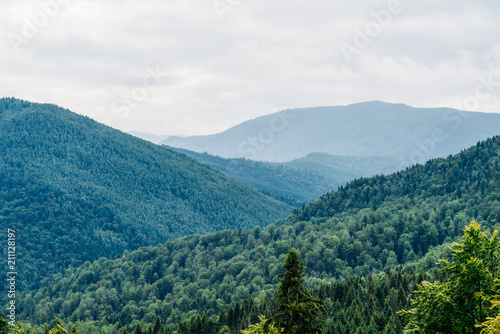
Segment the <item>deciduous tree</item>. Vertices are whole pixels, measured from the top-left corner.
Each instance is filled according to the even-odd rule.
[[[431,283],[425,281],[420,285],[413,302],[414,308],[410,310],[400,312],[408,318],[406,333],[477,333],[481,331],[480,325],[487,320],[487,317],[492,315],[491,306],[492,299],[498,292],[495,286],[495,281],[499,278],[500,244],[496,230],[491,237],[480,231],[480,225],[473,220],[466,228],[461,243],[452,244],[453,260],[449,261],[442,259],[437,263],[443,265],[442,270],[450,276],[446,283],[439,282]]]

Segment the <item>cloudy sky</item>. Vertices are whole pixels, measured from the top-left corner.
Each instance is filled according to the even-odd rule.
[[[431,0],[345,1],[241,0],[18,0],[2,2],[0,13],[0,95],[56,104],[125,131],[139,131],[162,135],[187,135],[215,133],[246,120],[287,108],[338,105],[374,100],[405,103],[417,107],[443,106],[500,113],[500,5],[493,1]]]

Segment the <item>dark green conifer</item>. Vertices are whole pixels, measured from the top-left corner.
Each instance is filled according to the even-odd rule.
[[[280,283],[276,296],[279,306],[275,311],[275,315],[265,324],[268,326],[272,323],[277,329],[283,329],[283,334],[300,334],[307,333],[312,334],[319,333],[323,333],[323,329],[321,325],[315,323],[316,318],[322,313],[326,313],[322,300],[315,298],[308,292],[304,292],[302,288],[305,276],[303,262],[299,257],[298,252],[292,248],[289,252],[283,267],[286,271],[278,276],[278,280]]]
[[[163,325],[162,327],[161,319],[158,317],[157,317],[154,325],[152,334],[161,334],[163,330]]]
[[[143,330],[140,324],[141,323],[137,323],[136,327],[133,334],[144,334]]]

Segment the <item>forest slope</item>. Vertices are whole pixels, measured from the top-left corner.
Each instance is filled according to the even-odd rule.
[[[205,153],[199,153],[183,149],[173,148],[173,149],[185,154],[222,172],[248,185],[261,191],[275,196],[279,199],[291,199],[293,203],[297,201],[308,202],[313,200],[330,191],[335,190],[340,186],[356,178],[373,176],[380,174],[387,174],[397,171],[400,166],[398,160],[384,157],[363,157],[335,156],[324,153],[312,153],[300,159],[282,163],[261,162],[242,158],[223,158]]]
[[[270,225],[263,229],[256,227],[250,230],[225,231],[177,239],[158,246],[142,248],[116,259],[104,259],[76,268],[68,269],[65,276],[57,276],[47,280],[41,290],[23,297],[23,316],[37,323],[49,322],[56,315],[73,322],[80,321],[88,326],[107,326],[116,330],[137,320],[150,323],[158,316],[168,323],[176,323],[198,312],[218,313],[220,309],[250,296],[260,300],[273,295],[278,274],[285,255],[292,246],[298,249],[304,259],[312,285],[328,279],[365,275],[399,265],[416,263],[424,269],[431,267],[443,253],[443,244],[456,240],[470,220],[476,219],[486,228],[500,228],[500,137],[494,137],[447,159],[436,159],[391,175],[359,179],[304,206],[282,223]]]
[[[125,250],[158,243],[189,234],[236,228],[250,228],[257,225],[264,226],[291,213],[290,207],[181,154],[123,133],[56,106],[4,98],[0,100],[0,216],[3,228],[14,229],[19,237],[19,271],[24,274],[20,277],[19,290],[25,285],[35,284],[49,273],[72,266],[77,266],[86,261],[121,254]],[[6,260],[1,257],[0,266]]]

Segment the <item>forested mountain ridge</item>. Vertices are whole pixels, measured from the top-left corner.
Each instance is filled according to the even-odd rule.
[[[301,158],[284,163],[288,167],[293,168],[313,170],[324,176],[334,176],[336,180],[340,181],[341,185],[345,185],[346,182],[362,177],[369,177],[382,174],[386,175],[398,171],[407,167],[401,165],[401,161],[395,158],[378,156],[339,156],[326,153],[321,153],[315,152]]]
[[[471,219],[476,219],[485,228],[500,228],[500,136],[480,143],[452,157],[434,160],[391,175],[359,179],[304,206],[283,222],[249,230],[226,231],[186,237],[127,253],[116,259],[101,259],[78,268],[68,269],[64,277],[59,275],[46,280],[41,289],[22,297],[23,317],[37,323],[51,321],[56,315],[71,322],[79,322],[88,329],[101,328],[114,333],[123,326],[141,321],[145,324],[152,323],[158,315],[166,324],[176,324],[194,314],[205,313],[215,316],[221,309],[251,296],[260,302],[274,294],[276,276],[281,270],[281,264],[288,250],[293,247],[300,251],[310,276],[309,283],[312,286],[335,279],[366,275],[400,265],[426,269],[431,268],[447,248],[442,245],[457,239]],[[362,292],[348,292],[355,295]]]
[[[279,199],[291,199],[293,203],[297,201],[308,202],[318,198],[326,193],[336,189],[347,182],[356,178],[391,173],[399,170],[400,164],[398,160],[385,157],[363,157],[335,156],[324,153],[312,153],[300,159],[282,163],[261,162],[242,158],[224,158],[204,153],[200,153],[176,148],[172,148],[214,168],[244,183],[268,194],[275,195]]]
[[[327,176],[310,169],[304,168],[290,168],[286,164],[261,162],[241,158],[237,159],[231,159],[223,158],[205,153],[199,153],[182,149],[172,148],[172,149],[187,155],[220,171],[254,188],[271,195],[277,196],[278,199],[289,199],[292,203],[303,202],[308,202],[332,190],[336,189],[345,182],[335,180],[333,175]]]
[[[20,276],[18,290],[27,285],[36,285],[42,277],[71,266],[77,266],[88,260],[120,254],[125,250],[158,243],[185,235],[231,228],[250,228],[257,225],[264,226],[291,213],[290,207],[181,154],[136,138],[54,105],[33,103],[4,97],[0,102],[0,217],[2,227],[14,229],[19,236],[19,268]],[[7,258],[0,258],[1,266]]]
[[[408,204],[413,203],[420,198],[436,198],[444,205],[443,210],[452,205],[454,200],[461,200],[465,196],[470,196],[473,201],[488,203],[493,206],[487,210],[478,210],[469,212],[470,216],[475,217],[479,215],[485,220],[495,223],[500,222],[500,209],[492,210],[499,199],[495,184],[500,176],[500,150],[498,146],[500,140],[498,136],[492,139],[482,142],[473,147],[447,159],[438,158],[430,161],[423,165],[419,165],[387,176],[382,175],[369,178],[361,178],[349,182],[337,192],[331,192],[295,211],[289,219],[293,221],[316,219],[327,219],[340,213],[351,212],[365,208],[377,209],[401,202],[401,199],[407,199],[408,205],[399,207],[409,208]],[[492,188],[496,190],[491,193]]]
[[[244,122],[223,132],[211,135],[187,137],[169,137],[161,143],[198,152],[205,152],[227,158],[245,157],[253,160],[283,162],[301,158],[313,152],[326,153],[341,156],[382,156],[395,158],[401,162],[401,169],[416,163],[423,163],[429,159],[437,157],[447,157],[490,137],[500,134],[500,114],[491,113],[467,112],[446,108],[414,108],[406,105],[372,101],[345,106],[290,109]]]

